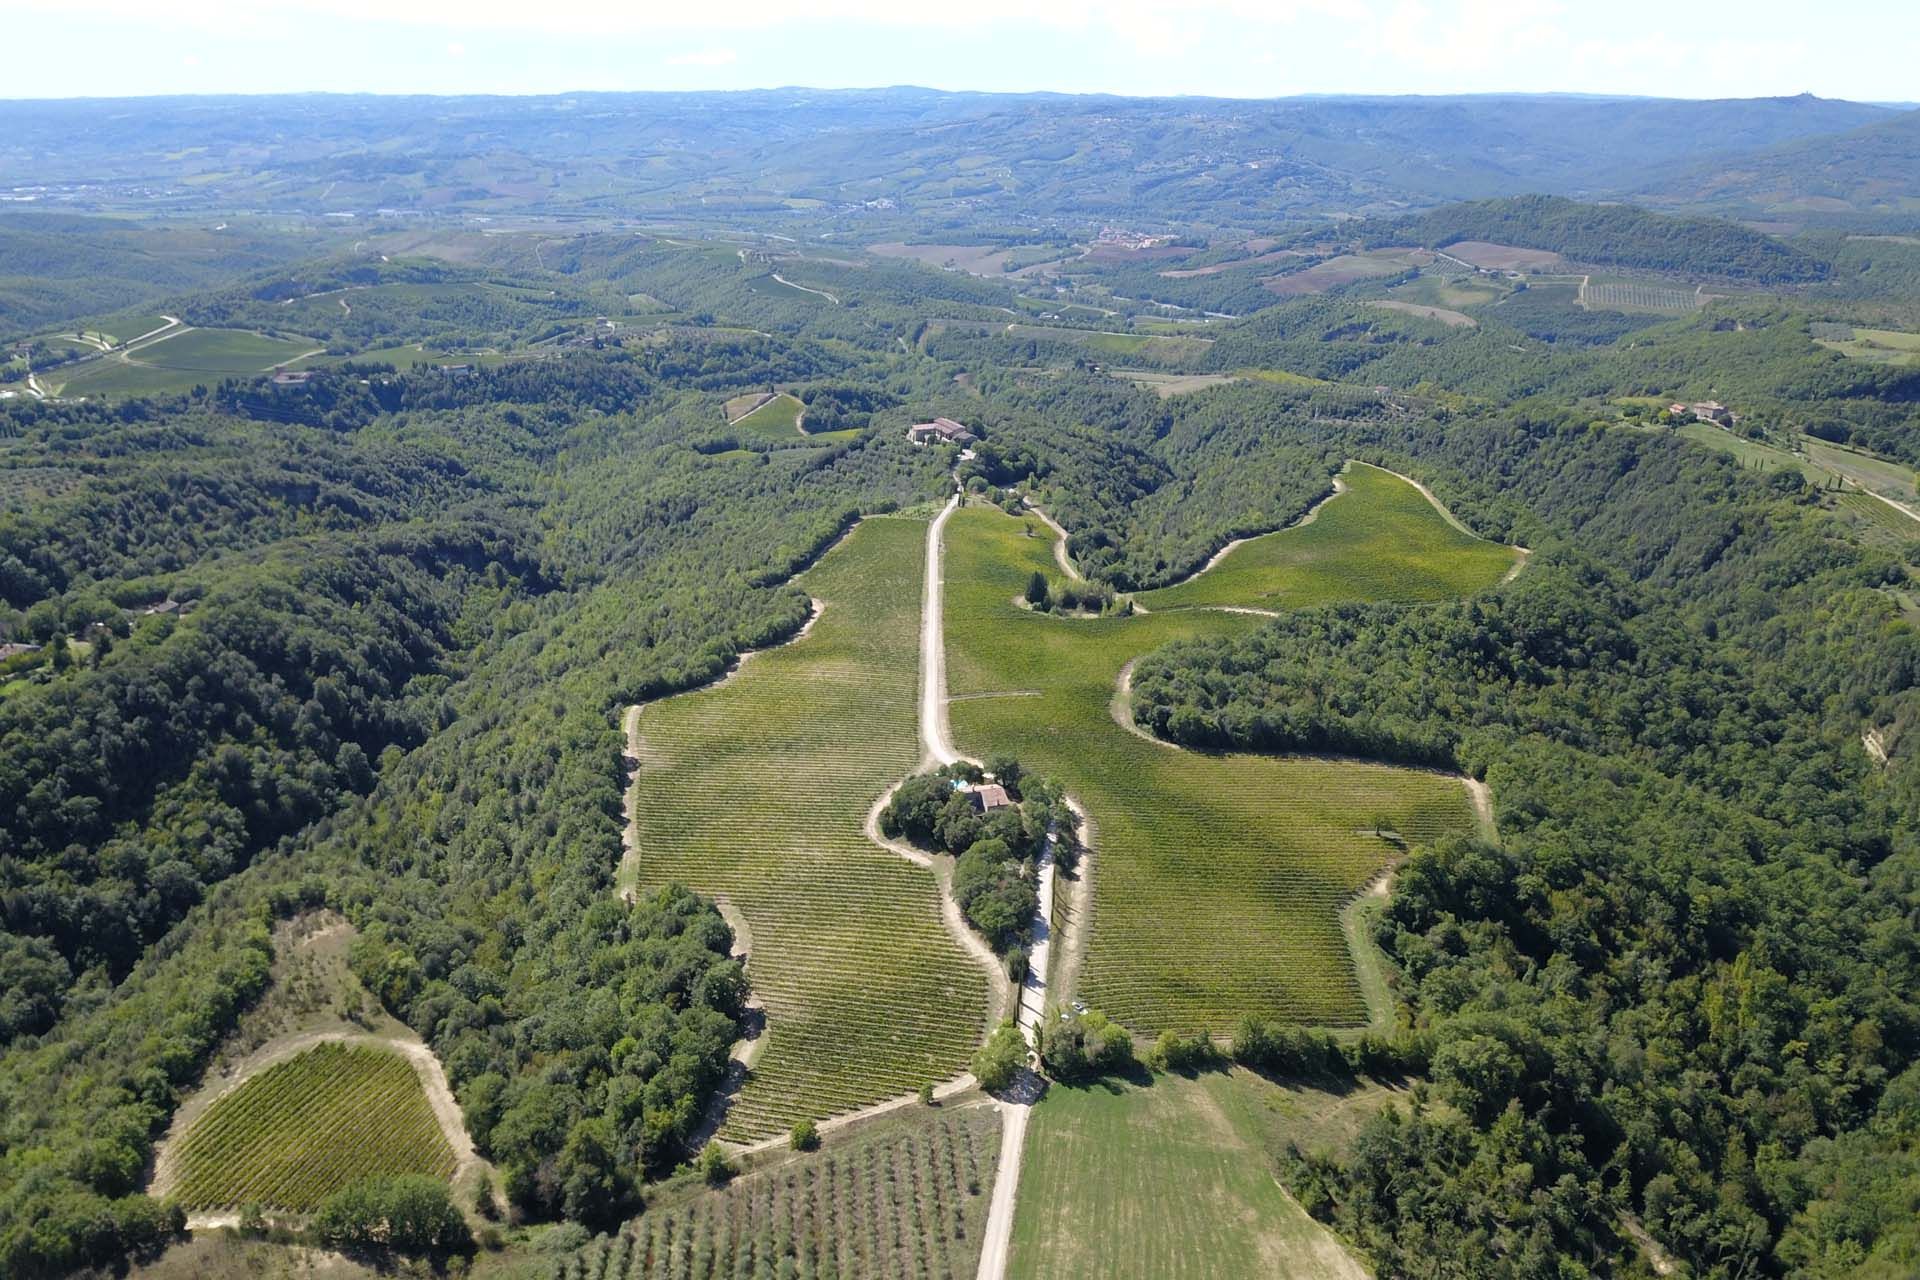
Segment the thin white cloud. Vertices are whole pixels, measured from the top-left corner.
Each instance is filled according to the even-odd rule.
[[[1370,10],[1367,0],[1193,0],[1172,11],[1160,0],[974,0],[961,5],[914,5],[892,0],[814,0],[800,8],[785,0],[734,0],[722,5],[698,6],[642,0],[577,0],[562,6],[530,7],[521,0],[279,0],[264,13],[256,0],[173,0],[163,9],[167,21],[217,29],[278,19],[290,26],[313,21],[353,22],[377,25],[564,34],[628,35],[677,31],[755,31],[789,26],[846,23],[885,29],[967,29],[987,25],[1018,24],[1034,28],[1166,33],[1170,28],[1210,19],[1263,27],[1289,24],[1303,16],[1363,21]],[[157,14],[149,0],[90,0],[87,11],[92,17],[150,22]],[[10,0],[16,12],[70,13],[71,0]]]
[[[731,48],[715,48],[702,50],[688,51],[676,54],[666,59],[666,65],[680,67],[720,67],[730,65],[738,60],[738,52]]]

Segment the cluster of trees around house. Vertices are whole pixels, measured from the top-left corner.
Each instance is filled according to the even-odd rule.
[[[1028,776],[1016,759],[998,756],[985,769],[964,760],[903,781],[881,813],[878,825],[885,836],[956,856],[951,887],[964,916],[1003,957],[1016,980],[1024,975],[1033,916],[1038,904],[1036,865],[1051,832],[1067,858],[1075,844],[1076,819],[1056,783]],[[988,777],[1007,791],[1011,804],[984,811],[975,789]]]
[[[1039,612],[1055,612],[1063,614],[1102,614],[1115,607],[1117,597],[1112,587],[1103,582],[1078,582],[1071,580],[1055,583],[1042,571],[1034,571],[1022,595],[1027,607]],[[1131,600],[1120,606],[1123,612],[1131,614]]]
[[[1897,558],[1852,547],[1795,476],[1760,477],[1671,439],[1574,421],[1415,427],[1353,435],[1354,447],[1436,480],[1455,508],[1490,535],[1535,546],[1534,562],[1513,584],[1486,598],[1429,608],[1345,607],[1291,614],[1244,638],[1170,646],[1135,669],[1136,718],[1192,746],[1337,751],[1466,769],[1492,783],[1502,842],[1452,838],[1416,855],[1401,873],[1377,937],[1399,966],[1412,1024],[1429,1040],[1432,1084],[1451,1109],[1376,1123],[1350,1157],[1303,1164],[1302,1198],[1364,1247],[1384,1272],[1425,1275],[1564,1276],[1565,1260],[1629,1253],[1614,1215],[1629,1210],[1701,1276],[1897,1274],[1914,1245],[1911,1206],[1920,1186],[1913,1111],[1920,1046],[1920,956],[1910,924],[1920,904],[1920,743],[1903,732],[1919,713],[1920,639],[1883,589],[1908,580]],[[1858,745],[1865,726],[1885,726],[1895,745],[1882,769]]]
[[[191,615],[144,621],[100,663],[0,699],[0,784],[10,813],[0,899],[10,1040],[0,1052],[0,1272],[38,1277],[111,1262],[164,1243],[180,1219],[138,1192],[154,1141],[206,1059],[268,981],[271,919],[323,903],[348,915],[363,936],[350,957],[357,976],[440,1053],[477,1145],[501,1167],[517,1212],[609,1223],[636,1207],[638,1182],[678,1164],[736,1037],[745,981],[719,914],[683,891],[628,905],[613,892],[621,782],[617,707],[714,678],[737,653],[798,627],[808,603],[783,581],[855,514],[933,496],[943,484],[937,461],[890,439],[814,451],[792,467],[714,468],[686,447],[704,428],[694,392],[644,391],[614,415],[576,407],[587,388],[558,362],[552,375],[495,385],[525,400],[386,413],[352,434],[226,420],[208,405],[28,408],[6,465],[65,470],[83,483],[42,486],[13,529],[10,606],[198,595]],[[152,529],[68,537],[65,516],[108,523],[119,493],[154,494]],[[209,477],[178,504],[159,500],[174,473]],[[308,488],[337,492],[319,520]],[[267,459],[289,458],[286,493]]]

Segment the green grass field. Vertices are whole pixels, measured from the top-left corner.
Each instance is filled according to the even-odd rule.
[[[775,443],[791,441],[799,438],[798,419],[802,409],[801,401],[789,394],[781,393],[730,424],[730,430],[738,434]]]
[[[947,636],[952,729],[959,749],[978,757],[1004,752],[1063,782],[1088,810],[1095,828],[1092,917],[1083,974],[1063,984],[1144,1036],[1166,1028],[1225,1033],[1247,1013],[1334,1026],[1361,1025],[1369,1015],[1338,917],[1341,907],[1398,853],[1398,847],[1373,833],[1382,826],[1418,843],[1473,824],[1459,780],[1437,773],[1318,758],[1198,754],[1143,739],[1114,721],[1117,679],[1125,663],[1172,640],[1242,633],[1259,624],[1257,617],[1200,608],[1088,620],[1036,614],[1014,603],[1034,569],[1058,576],[1048,539],[1026,534],[1027,523],[986,507],[958,512],[947,527]],[[1498,558],[1464,547],[1475,573],[1454,575],[1433,561],[1412,581],[1374,565],[1375,538],[1349,536],[1344,561],[1321,555],[1305,571],[1278,557],[1274,571],[1312,584],[1291,596],[1249,575],[1239,581],[1249,598],[1322,604],[1337,599],[1426,598],[1492,584],[1513,561],[1503,548]],[[1445,523],[1416,492],[1418,509],[1365,482],[1324,509],[1346,508],[1332,528],[1377,529],[1388,540],[1444,545]]]
[[[1496,582],[1515,563],[1512,549],[1474,537],[1450,525],[1418,490],[1389,472],[1355,462],[1342,476],[1348,492],[1327,502],[1308,524],[1251,539],[1232,550],[1208,572],[1177,586],[1140,594],[1138,602],[1153,610],[1224,604],[1278,609],[1299,608],[1346,599],[1425,601],[1458,597]]]
[[[278,339],[243,330],[193,329],[175,337],[145,345],[124,357],[108,357],[55,373],[64,380],[59,393],[66,396],[153,394],[189,390],[196,385],[212,385],[224,378],[256,375],[296,358],[320,345],[309,339]]]
[[[884,516],[868,520],[799,580],[826,607],[807,637],[751,658],[733,679],[649,705],[640,712],[641,762],[635,798],[637,857],[621,879],[649,889],[674,881],[726,899],[750,927],[748,974],[769,1015],[765,1049],[728,1115],[723,1136],[744,1141],[785,1131],[796,1119],[840,1113],[959,1074],[985,1028],[987,977],[944,929],[934,875],[867,841],[865,816],[889,786],[913,770],[919,758],[916,687],[925,521]]]
[[[1920,364],[1920,334],[1895,331],[1855,328],[1851,340],[1821,340],[1820,344],[1852,358],[1901,366]]]
[[[997,1109],[977,1105],[933,1111],[915,1107],[841,1136],[829,1135],[821,1152],[782,1160],[772,1168],[750,1171],[721,1190],[680,1194],[672,1186],[651,1196],[647,1212],[621,1233],[559,1260],[549,1273],[553,1280],[729,1280],[733,1277],[924,1277],[928,1280],[971,1280],[976,1273],[987,1206],[998,1157],[1000,1120]]]
[[[1008,327],[1008,336],[1040,339],[1070,344],[1085,349],[1091,354],[1113,360],[1144,361],[1161,365],[1176,365],[1203,357],[1212,342],[1211,338],[1122,333],[1021,324],[1015,324]]]
[[[1150,1087],[1109,1083],[1089,1088],[1053,1087],[1032,1113],[1025,1149],[1008,1274],[1018,1280],[1084,1276],[1123,1280],[1354,1280],[1367,1274],[1328,1232],[1286,1195],[1272,1174],[1273,1130],[1288,1123],[1284,1109],[1297,1103],[1296,1093],[1244,1072],[1157,1077]],[[1315,1110],[1338,1116],[1343,1099],[1321,1094],[1307,1101]],[[1356,1090],[1367,1106],[1379,1106],[1384,1090]]]
[[[1915,469],[1857,449],[1835,444],[1809,436],[1801,436],[1800,445],[1815,465],[1845,477],[1861,487],[1909,505],[1920,503],[1920,490],[1916,490]]]
[[[1743,466],[1769,471],[1796,470],[1817,486],[1832,483],[1832,471],[1815,466],[1799,456],[1761,441],[1751,440],[1709,423],[1695,422],[1673,429],[1677,436],[1733,456]]]
[[[362,1177],[406,1173],[451,1177],[456,1160],[433,1114],[413,1065],[400,1055],[380,1049],[328,1042],[269,1068],[212,1104],[180,1139],[172,1198],[193,1209],[239,1206],[249,1203],[295,1211],[314,1210],[329,1194]]]
[[[1424,273],[1412,280],[1388,290],[1387,296],[1394,300],[1458,310],[1495,303],[1509,291],[1505,286],[1476,277],[1458,274]]]

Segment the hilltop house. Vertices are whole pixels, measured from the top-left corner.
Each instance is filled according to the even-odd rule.
[[[298,371],[282,370],[273,374],[271,381],[275,388],[304,388],[315,376],[313,371],[302,370]]]
[[[986,783],[973,788],[970,793],[974,803],[984,814],[1010,806],[1012,802],[1004,787],[996,783]]]
[[[963,445],[972,444],[978,437],[962,424],[945,417],[936,417],[932,422],[917,424],[910,427],[908,433],[910,441],[916,444],[922,444],[934,441]]]
[[[1676,402],[1668,405],[1668,412],[1677,419],[1689,415],[1698,421],[1709,422],[1725,427],[1732,427],[1739,417],[1718,401],[1706,401],[1689,404]]]

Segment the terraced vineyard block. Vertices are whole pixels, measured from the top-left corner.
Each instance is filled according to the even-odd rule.
[[[1419,490],[1391,472],[1354,462],[1341,477],[1348,492],[1324,504],[1310,523],[1251,539],[1230,551],[1210,570],[1177,586],[1139,594],[1140,603],[1155,611],[1199,605],[1229,605],[1281,610],[1350,601],[1420,602],[1459,598],[1497,581],[1514,564],[1514,549],[1480,539],[1449,524]]]
[[[183,1136],[176,1158],[178,1173],[170,1195],[191,1210],[233,1207],[252,1203],[294,1211],[313,1211],[333,1192],[365,1177],[404,1174],[451,1177],[456,1159],[431,1109],[414,1066],[398,1053],[366,1046],[323,1043],[259,1074],[211,1105]]]
[[[1450,775],[1343,760],[1194,753],[1142,738],[1115,721],[1117,678],[1127,661],[1173,640],[1237,633],[1259,625],[1258,617],[1206,609],[1173,609],[1130,618],[1070,619],[1033,613],[1014,603],[1033,570],[1055,573],[1050,542],[993,509],[958,512],[947,527],[947,634],[951,726],[959,749],[976,756],[1008,752],[1036,771],[1060,778],[1089,811],[1095,830],[1092,920],[1078,994],[1143,1035],[1165,1030],[1227,1032],[1245,1014],[1339,1027],[1364,1023],[1367,1013],[1337,914],[1400,850],[1381,830],[1415,843],[1472,827],[1471,809],[1462,783]],[[1314,524],[1279,535],[1219,584],[1208,581],[1234,558],[1182,589],[1181,603],[1304,604],[1338,600],[1434,598],[1495,582],[1512,563],[1513,553],[1453,531],[1419,492],[1390,474],[1359,469],[1351,491],[1327,504]],[[1469,543],[1469,573],[1440,550],[1456,540]],[[1417,560],[1382,563],[1381,546],[1418,548]]]
[[[743,1141],[786,1132],[795,1121],[848,1111],[961,1073],[984,1028],[988,997],[987,977],[944,929],[933,874],[868,841],[863,824],[875,801],[919,762],[916,693],[925,521],[885,516],[867,520],[800,580],[825,609],[804,639],[751,657],[737,674],[717,686],[652,703],[640,712],[641,758],[635,801],[637,855],[622,877],[647,892],[672,881],[723,899],[744,918],[751,933],[747,973],[767,1009],[766,1047],[728,1114],[722,1136]]]

